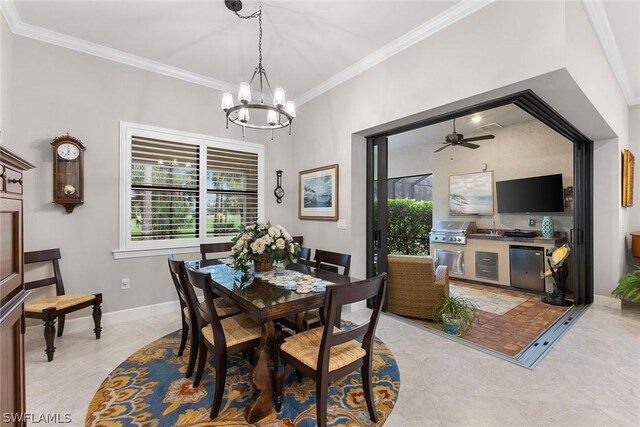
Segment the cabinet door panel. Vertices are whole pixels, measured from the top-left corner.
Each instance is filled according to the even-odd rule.
[[[24,414],[25,410],[24,343],[24,337],[22,333],[24,320],[23,313],[23,304],[21,303],[16,305],[13,310],[5,315],[0,323],[0,362],[1,366],[0,385],[2,392],[0,395],[0,413],[3,417],[2,422],[2,426],[23,426],[25,424],[17,419],[13,422],[7,422],[4,418],[5,414],[10,414],[15,416],[18,414]]]
[[[0,234],[2,237],[0,240],[0,304],[5,304],[8,300],[22,289],[23,277],[22,267],[23,263],[22,233],[22,201],[14,199],[10,199],[0,198]]]

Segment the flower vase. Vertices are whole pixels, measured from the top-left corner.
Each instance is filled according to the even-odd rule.
[[[265,252],[260,255],[261,256],[254,261],[254,272],[267,272],[272,270],[273,266],[273,261],[271,258],[270,254]]]
[[[554,236],[555,229],[554,228],[554,223],[552,217],[548,216],[544,216],[542,222],[541,229],[543,238],[544,237],[545,237],[549,238]]]

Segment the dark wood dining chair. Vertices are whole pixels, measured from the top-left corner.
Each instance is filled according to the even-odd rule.
[[[44,322],[44,334],[46,345],[45,353],[49,362],[53,360],[55,350],[54,341],[56,333],[55,323],[58,319],[58,327],[57,336],[62,337],[64,329],[66,314],[80,310],[87,307],[93,307],[94,332],[96,339],[100,339],[102,329],[101,324],[102,310],[101,312],[102,293],[88,294],[66,294],[59,264],[61,257],[60,248],[44,250],[24,252],[24,264],[51,262],[54,276],[25,283],[25,289],[30,290],[55,285],[56,291],[56,296],[46,298],[26,303],[24,307],[25,317],[39,319]]]
[[[311,253],[311,249],[302,246],[304,241],[303,236],[292,236],[292,240],[300,246],[300,251],[296,254],[294,256],[297,263],[309,266]]]
[[[244,313],[235,315],[222,319],[217,314],[214,303],[214,294],[212,290],[213,285],[209,274],[191,270],[184,267],[187,274],[187,281],[193,286],[203,291],[205,298],[205,308],[197,304],[196,309],[204,325],[201,329],[203,340],[199,348],[198,365],[194,387],[198,387],[209,350],[213,355],[212,363],[215,369],[215,389],[210,416],[211,420],[217,417],[221,406],[225,386],[227,371],[227,356],[234,354],[251,351],[259,344],[261,333],[261,326]]]
[[[224,242],[220,243],[204,243],[200,244],[200,251],[202,261],[207,260],[207,254],[219,253],[230,252],[232,249],[234,244],[231,242]]]
[[[316,268],[339,273],[339,267],[343,268],[342,274],[349,277],[351,259],[351,255],[316,249],[314,257],[315,268]]]
[[[186,275],[182,261],[175,260],[174,256],[172,255],[167,259],[172,280],[177,292],[181,310],[182,333],[178,356],[182,356],[188,339],[190,336],[190,349],[189,358],[186,375],[187,378],[192,375],[201,341],[201,329],[203,326],[198,316],[196,309],[197,304],[203,307],[205,304],[199,301],[192,286],[187,282]],[[224,318],[239,313],[241,309],[221,298],[215,298],[214,303],[217,313],[220,318]]]
[[[294,256],[295,260],[298,264],[302,264],[308,266],[309,266],[310,262],[311,253],[311,249],[306,247],[300,247],[300,250]]]
[[[347,285],[337,285],[327,288],[325,303],[327,310],[327,321],[325,326],[298,333],[286,339],[279,347],[278,357],[303,374],[316,380],[316,401],[317,421],[320,426],[326,426],[327,422],[328,390],[331,383],[360,368],[365,399],[372,422],[377,422],[378,418],[373,395],[372,382],[372,367],[374,336],[386,289],[386,276],[383,274],[374,278]],[[374,307],[368,322],[350,329],[342,330],[334,327],[337,314],[342,305],[363,301],[375,297]],[[275,376],[275,384],[276,402],[281,401],[282,389],[281,372],[283,368],[281,363],[275,363],[279,370]],[[356,338],[363,338],[360,343]]]

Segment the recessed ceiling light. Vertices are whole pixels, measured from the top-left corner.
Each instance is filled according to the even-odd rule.
[[[476,115],[474,116],[473,116],[471,120],[472,120],[473,123],[477,123],[476,124],[481,122],[482,121],[482,117],[480,115]]]

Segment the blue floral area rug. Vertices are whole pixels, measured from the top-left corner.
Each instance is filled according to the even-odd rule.
[[[229,357],[227,380],[220,415],[214,420],[209,420],[209,414],[213,397],[215,371],[208,363],[199,388],[192,388],[192,378],[185,378],[189,346],[181,357],[177,356],[180,340],[179,330],[151,343],[133,354],[109,374],[93,397],[86,416],[85,425],[110,427],[121,426],[245,426],[244,409],[254,392],[249,379],[250,364],[240,356]],[[377,425],[370,420],[364,397],[360,372],[356,371],[331,385],[328,397],[328,426],[364,426]],[[282,411],[258,422],[257,426],[316,426],[315,381],[305,377],[301,383],[297,383],[294,371],[284,382]],[[380,425],[384,423],[391,412],[398,398],[400,383],[399,369],[393,355],[383,342],[376,339],[374,347],[373,374],[373,391]]]

